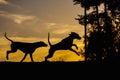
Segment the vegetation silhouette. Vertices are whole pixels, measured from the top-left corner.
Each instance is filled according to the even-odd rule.
[[[120,23],[120,5],[117,4],[120,4],[120,0],[73,0],[74,4],[80,4],[84,9],[85,10],[84,15],[77,15],[80,17],[75,19],[79,21],[79,24],[81,24],[85,26],[85,59],[86,61],[91,60],[95,60],[99,61],[103,60],[108,61],[119,61],[120,57]],[[104,11],[102,12],[100,12],[98,6],[99,8],[100,4],[103,4],[104,8]],[[93,10],[93,11],[88,14],[87,15],[87,10],[89,10],[92,6]],[[89,27],[86,26],[90,25],[89,26]]]
[[[48,42],[50,46],[49,53],[45,58],[45,61],[49,61],[47,59],[52,57],[55,51],[58,50],[69,50],[73,52],[75,52],[79,57],[79,53],[76,51],[72,49],[72,45],[73,46],[77,47],[75,48],[78,49],[78,46],[75,44],[73,44],[73,40],[76,39],[80,40],[82,38],[75,32],[71,32],[71,34],[68,34],[70,35],[58,43],[53,45],[51,43],[49,39],[50,35],[48,32]]]
[[[17,51],[18,49],[25,53],[25,54],[22,60],[21,61],[22,63],[23,61],[29,53],[32,63],[33,61],[34,63],[33,56],[32,55],[35,50],[39,47],[47,47],[47,44],[44,42],[43,41],[31,43],[20,42],[16,42],[12,40],[7,37],[6,33],[5,31],[5,35],[4,35],[6,39],[9,39],[7,40],[11,41],[11,50],[7,51],[6,57],[7,61],[9,59],[8,56],[10,53],[13,53]]]

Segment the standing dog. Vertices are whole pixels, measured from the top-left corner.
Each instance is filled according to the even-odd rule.
[[[46,47],[47,45],[47,44],[41,41],[40,42],[30,43],[20,42],[16,42],[10,39],[6,36],[6,32],[5,34],[5,38],[9,40],[10,42],[11,40],[11,50],[7,51],[6,59],[8,60],[8,55],[9,53],[13,53],[17,51],[18,49],[25,53],[25,54],[22,60],[21,61],[22,63],[25,58],[26,58],[27,54],[29,54],[32,62],[34,62],[33,59],[32,55],[35,50],[39,47]]]
[[[50,46],[49,52],[48,56],[45,57],[45,61],[47,61],[48,58],[51,58],[56,50],[69,50],[74,52],[78,55],[79,55],[76,51],[72,49],[72,46],[75,46],[77,50],[78,48],[76,44],[73,44],[73,40],[76,39],[80,40],[81,38],[77,33],[73,32],[72,31],[70,35],[69,33],[69,36],[61,41],[61,42],[58,43],[53,45],[50,43],[49,36],[50,36],[48,32],[48,42]]]

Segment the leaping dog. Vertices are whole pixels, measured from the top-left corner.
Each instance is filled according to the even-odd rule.
[[[69,33],[69,36],[61,41],[61,42],[58,43],[53,45],[51,44],[49,39],[50,35],[48,32],[48,42],[50,46],[49,53],[45,58],[45,60],[46,62],[48,58],[51,58],[56,50],[69,50],[74,52],[78,55],[80,54],[76,51],[72,49],[72,46],[75,46],[77,50],[78,48],[76,44],[73,44],[73,40],[76,39],[80,40],[81,38],[77,33],[73,32],[72,31],[70,35]]]
[[[29,54],[32,62],[34,62],[32,55],[35,50],[39,47],[45,47],[48,45],[42,41],[38,42],[30,43],[20,42],[16,42],[10,39],[6,36],[6,31],[5,33],[5,38],[9,40],[10,42],[11,40],[11,50],[7,51],[6,58],[8,61],[8,57],[9,53],[13,53],[17,51],[18,49],[25,53],[25,54],[22,60],[21,61],[22,63],[25,58],[26,58],[27,54]]]

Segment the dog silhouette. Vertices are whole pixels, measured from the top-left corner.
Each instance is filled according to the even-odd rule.
[[[5,33],[5,38],[9,40],[10,42],[11,40],[11,50],[7,51],[6,59],[8,60],[8,55],[11,53],[13,53],[17,51],[18,49],[25,53],[25,54],[22,60],[21,61],[22,63],[23,61],[29,53],[32,63],[33,62],[34,62],[32,55],[35,50],[39,47],[47,47],[47,44],[44,42],[43,41],[31,43],[21,42],[16,42],[12,40],[7,37],[6,32]]]
[[[53,45],[51,44],[49,39],[50,35],[48,32],[48,42],[50,46],[49,53],[45,58],[45,60],[46,62],[48,58],[51,58],[56,50],[69,50],[74,52],[78,55],[80,54],[76,52],[78,51],[73,50],[72,47],[73,46],[77,47],[75,48],[78,49],[77,45],[75,44],[73,44],[73,40],[76,39],[80,40],[81,38],[77,33],[73,32],[70,33],[72,34],[68,34],[70,35],[58,43]]]

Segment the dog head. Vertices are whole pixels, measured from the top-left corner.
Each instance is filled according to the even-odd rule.
[[[48,46],[45,42],[41,41],[37,43],[39,44],[39,46],[47,47]]]
[[[79,39],[80,41],[81,38],[77,33],[73,32],[70,33],[72,34],[68,34],[75,39]]]

